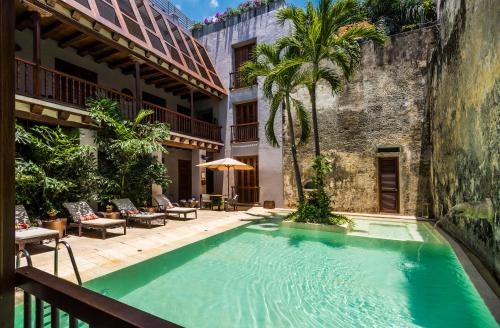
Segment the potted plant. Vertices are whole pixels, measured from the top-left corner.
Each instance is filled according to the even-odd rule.
[[[49,229],[58,231],[59,232],[59,236],[60,238],[64,237],[65,229],[66,231],[67,219],[65,218],[57,218],[59,211],[52,207],[47,211],[47,214],[49,218],[48,220],[43,220],[42,223],[42,227]]]
[[[113,211],[113,206],[110,204],[109,203],[106,207],[106,212],[108,213],[112,213]]]

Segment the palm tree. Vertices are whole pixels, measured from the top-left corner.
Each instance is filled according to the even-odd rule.
[[[270,102],[270,115],[265,127],[266,137],[269,143],[275,147],[279,147],[279,143],[274,130],[275,120],[280,107],[283,106],[287,116],[288,126],[288,132],[290,137],[292,158],[298,196],[301,203],[304,201],[304,195],[301,176],[297,156],[297,145],[294,128],[292,112],[292,106],[295,112],[301,132],[299,140],[299,145],[305,143],[310,135],[310,118],[305,108],[302,103],[291,96],[292,92],[299,86],[305,83],[304,76],[299,73],[299,67],[293,67],[289,69],[276,71],[275,70],[283,61],[291,59],[295,55],[292,50],[281,51],[276,45],[261,44],[256,47],[253,61],[249,61],[242,66],[241,71],[244,81],[250,83],[258,77],[265,77],[263,85],[263,91],[264,95]]]
[[[336,2],[332,0],[320,0],[318,6],[314,7],[313,3],[309,1],[305,10],[297,7],[287,7],[280,9],[277,13],[277,20],[283,24],[287,21],[291,22],[293,29],[291,35],[283,37],[277,41],[279,49],[291,49],[297,55],[280,64],[282,70],[299,67],[304,75],[308,75],[306,86],[310,95],[315,151],[315,156],[321,156],[317,112],[317,96],[316,92],[317,86],[320,81],[326,82],[334,93],[340,89],[342,80],[339,71],[347,79],[351,78],[360,61],[361,51],[359,40],[371,40],[377,43],[383,43],[385,39],[383,34],[369,24],[355,24],[364,20],[363,11],[356,0],[340,0]]]

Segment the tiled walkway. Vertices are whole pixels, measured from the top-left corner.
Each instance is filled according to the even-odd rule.
[[[101,240],[99,231],[85,230],[81,238],[76,236],[72,230],[68,238],[64,238],[72,247],[81,276],[84,282],[142,261],[155,256],[197,241],[244,224],[251,220],[259,219],[272,214],[261,208],[253,208],[246,211],[232,212],[201,210],[198,215],[198,219],[186,221],[169,220],[165,227],[159,222],[150,229],[145,226],[136,224],[127,229],[127,235],[122,234],[122,228],[110,229],[106,240]],[[43,245],[32,245],[28,246],[35,267],[53,274],[54,252],[54,241]],[[59,276],[72,281],[76,281],[69,257],[65,249],[61,245],[59,253]]]

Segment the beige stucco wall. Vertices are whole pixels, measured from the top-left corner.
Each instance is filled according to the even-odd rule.
[[[348,82],[339,94],[332,95],[330,89],[323,85],[318,86],[318,107],[319,125],[322,153],[334,160],[334,171],[326,177],[327,188],[334,202],[334,209],[340,211],[371,213],[379,212],[378,185],[378,147],[400,147],[401,152],[389,155],[399,157],[400,195],[400,214],[419,215],[425,214],[425,204],[430,204],[429,173],[429,150],[427,90],[427,74],[433,47],[434,36],[432,27],[415,31],[390,37],[385,47],[374,46],[371,42],[363,44],[361,66],[352,81]],[[296,190],[290,153],[286,150],[284,163],[285,181],[285,204],[292,207],[296,204]],[[311,166],[314,153],[312,140],[309,144],[299,149],[299,158],[304,184],[311,178]],[[310,108],[309,94],[305,89],[301,89],[294,96]]]

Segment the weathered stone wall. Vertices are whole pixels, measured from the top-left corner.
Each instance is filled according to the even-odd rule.
[[[403,34],[392,36],[385,47],[376,47],[371,42],[363,44],[363,53],[361,65],[353,80],[347,83],[342,91],[333,97],[329,88],[320,85],[318,92],[318,110],[322,153],[334,159],[335,170],[327,179],[328,189],[332,196],[335,210],[342,211],[372,213],[379,212],[378,185],[378,160],[377,147],[400,147],[400,152],[388,154],[399,158],[400,192],[400,212],[404,214],[420,215],[424,204],[430,203],[429,174],[429,128],[427,96],[428,92],[428,70],[434,44],[434,28],[426,28]],[[296,201],[295,184],[288,145],[285,149],[285,197],[287,206],[294,206]],[[311,177],[310,165],[314,155],[312,140],[309,144],[301,149],[299,154],[304,183]],[[306,106],[310,106],[308,94],[305,90],[300,90],[294,97],[302,100]]]
[[[435,212],[441,220],[442,226],[480,256],[500,278],[500,224],[498,215],[500,206],[500,180],[499,165],[500,137],[499,133],[500,121],[500,26],[499,22],[500,2],[496,0],[463,0],[459,1],[441,0],[438,5],[441,24],[432,70],[432,86],[430,95],[432,115],[432,184]]]

